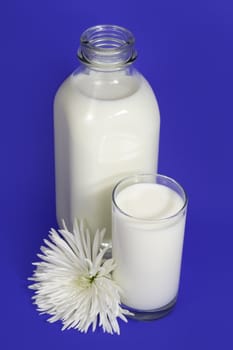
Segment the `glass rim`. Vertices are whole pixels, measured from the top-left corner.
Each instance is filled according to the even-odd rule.
[[[186,192],[182,186],[174,179],[168,176],[156,173],[138,173],[136,174],[130,175],[119,180],[115,185],[112,192],[112,201],[114,205],[123,215],[135,220],[137,220],[150,223],[155,223],[164,222],[177,217],[178,216],[186,209],[188,202],[188,196]],[[159,177],[168,180],[177,186],[181,191],[184,197],[184,202],[182,206],[176,213],[166,217],[154,219],[148,218],[143,218],[131,215],[126,212],[120,208],[116,202],[115,198],[115,194],[117,189],[119,185],[128,180],[131,179],[139,177],[150,177],[148,176],[156,178]],[[140,183],[142,182],[137,182]]]

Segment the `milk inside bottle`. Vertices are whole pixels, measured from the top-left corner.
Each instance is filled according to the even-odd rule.
[[[153,173],[157,171],[159,134],[160,117],[156,98],[148,82],[133,66],[136,56],[134,45],[134,37],[129,31],[121,27],[108,25],[103,25],[90,28],[82,34],[78,56],[81,63],[80,67],[69,76],[59,88],[55,97],[54,107],[56,191],[56,207],[57,219],[60,226],[63,218],[69,229],[72,229],[74,219],[84,219],[93,234],[98,228],[106,227],[105,244],[111,243],[111,193],[116,182],[123,177],[135,173]]]

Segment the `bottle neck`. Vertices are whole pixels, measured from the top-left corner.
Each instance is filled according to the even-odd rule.
[[[134,46],[135,41],[132,33],[125,28],[113,25],[100,25],[87,29],[82,35],[80,41],[80,46],[78,52],[78,57],[81,62],[91,68],[102,70],[112,70],[121,69],[133,63],[137,56]]]

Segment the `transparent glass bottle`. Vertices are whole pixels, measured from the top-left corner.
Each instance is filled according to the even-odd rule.
[[[131,32],[121,27],[113,25],[99,25],[88,29],[82,34],[78,57],[81,63],[80,67],[63,82],[56,94],[54,104],[56,188],[56,203],[57,219],[60,226],[62,218],[71,230],[75,218],[85,220],[90,229],[94,233],[96,229],[106,227],[105,244],[111,243],[111,193],[115,183],[125,176],[137,173],[153,173],[157,171],[160,117],[158,106],[154,93],[146,80],[132,65],[137,56],[134,46],[134,38]]]

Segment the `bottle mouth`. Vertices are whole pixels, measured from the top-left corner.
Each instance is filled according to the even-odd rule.
[[[134,46],[135,40],[133,34],[128,30],[122,27],[115,25],[99,25],[92,27],[83,32],[80,39],[80,47],[78,51],[78,57],[80,61],[86,64],[97,66],[120,66],[132,63],[136,59],[137,55]]]

